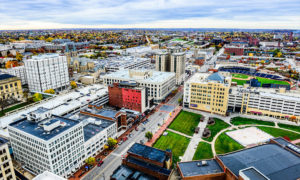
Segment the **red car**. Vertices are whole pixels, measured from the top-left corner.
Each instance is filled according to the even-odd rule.
[[[99,168],[103,163],[102,159],[100,162],[99,160],[99,163],[97,165]]]

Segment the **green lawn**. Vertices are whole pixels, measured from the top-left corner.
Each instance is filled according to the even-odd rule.
[[[207,138],[203,138],[204,140],[209,141],[211,142],[216,134],[221,131],[221,130],[226,128],[230,126],[230,125],[223,121],[219,119],[215,118],[214,117],[215,123],[214,125],[207,125],[207,128],[209,128],[211,132],[211,136]]]
[[[249,76],[244,74],[234,74],[233,72],[232,77],[236,78],[247,79],[248,79]]]
[[[300,133],[300,126],[289,125],[285,124],[278,123],[278,126],[282,128],[289,129]]]
[[[217,154],[222,154],[227,153],[238,150],[243,149],[244,147],[225,134],[225,131],[218,136],[218,137],[215,143],[215,150]]]
[[[183,156],[186,149],[190,141],[190,139],[186,137],[180,135],[169,131],[165,131],[169,133],[168,134],[167,136],[163,136],[163,135],[157,140],[153,146],[154,147],[162,150],[171,149],[173,154],[173,163],[179,162],[179,156]]]
[[[191,136],[194,134],[195,129],[199,123],[200,121],[201,115],[185,111],[181,111],[177,117],[175,119],[170,125],[168,128],[178,131]]]
[[[237,82],[237,85],[242,85],[246,83],[248,81],[246,80],[240,80],[232,78],[232,82]]]
[[[259,120],[252,119],[240,117],[235,117],[231,119],[231,124],[236,125],[254,124],[260,125],[264,125],[273,126],[275,125],[274,122],[271,122]]]
[[[197,147],[196,151],[194,155],[193,160],[197,160],[208,159],[213,158],[213,154],[212,152],[211,145],[209,143],[203,142],[199,142],[198,146]]]
[[[6,109],[5,108],[3,112],[0,112],[0,117],[5,115],[5,113],[15,110],[30,104],[31,103],[25,102],[23,103],[21,103],[17,105],[10,107]]]
[[[256,77],[256,80],[257,78],[260,83],[261,81],[261,84],[270,84],[268,83],[273,84],[288,85],[289,85],[289,83],[285,81],[274,80],[272,79],[264,78],[260,77]]]
[[[292,140],[300,139],[300,134],[299,134],[285,130],[280,129],[276,128],[268,127],[258,127],[260,126],[256,127],[267,133],[273,136],[274,137],[282,137],[286,136]]]

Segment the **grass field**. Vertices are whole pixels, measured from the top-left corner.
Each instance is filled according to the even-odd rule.
[[[248,80],[244,80],[232,79],[232,82],[237,82],[237,85],[242,85],[246,83],[247,81]]]
[[[203,142],[199,142],[198,146],[197,147],[196,151],[194,155],[193,160],[197,160],[208,159],[213,158],[213,154],[211,149],[211,145],[209,143]]]
[[[183,111],[181,111],[177,117],[175,119],[170,125],[168,128],[178,131],[191,136],[194,134],[195,129],[199,123],[201,116],[201,115],[189,112]]]
[[[162,150],[171,149],[173,154],[173,163],[179,162],[179,156],[183,156],[186,149],[190,141],[190,139],[186,137],[180,135],[169,131],[165,131],[169,133],[168,134],[167,136],[162,136],[157,140],[153,146],[154,147]]]
[[[248,79],[249,76],[244,74],[233,74],[235,73],[231,74],[233,78],[239,78],[244,79]]]
[[[284,124],[278,123],[278,126],[282,128],[289,129],[300,133],[300,126],[296,126]]]
[[[223,129],[224,129],[230,126],[230,125],[223,121],[219,119],[215,118],[214,117],[215,123],[214,125],[207,125],[207,128],[209,128],[211,132],[211,136],[207,138],[203,138],[204,140],[209,141],[211,142],[216,134]]]
[[[257,78],[260,83],[261,81],[261,84],[269,84],[269,83],[273,84],[288,85],[289,85],[289,83],[285,81],[274,80],[272,79],[264,78],[260,77],[256,77],[256,80]]]
[[[0,112],[0,117],[5,115],[5,113],[15,110],[30,104],[31,103],[25,102],[23,103],[21,103],[17,105],[10,107],[6,109],[5,108],[3,112]]]
[[[268,127],[258,127],[260,126],[256,127],[267,133],[275,137],[282,137],[286,136],[292,140],[300,139],[300,134],[299,134],[285,130],[280,129],[276,128]]]
[[[244,147],[225,134],[225,132],[221,134],[220,134],[217,139],[215,143],[215,150],[217,154],[222,154],[227,153],[241,149],[245,148]]]
[[[252,119],[240,117],[235,117],[231,119],[231,123],[234,125],[240,125],[251,124],[264,125],[273,126],[275,125],[274,122],[271,122],[259,120]]]

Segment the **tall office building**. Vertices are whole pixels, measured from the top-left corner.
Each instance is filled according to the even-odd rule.
[[[7,73],[11,75],[16,76],[21,79],[21,81],[22,85],[27,84],[27,79],[26,75],[25,66],[17,66],[19,67],[14,67],[7,69]]]
[[[81,122],[54,115],[46,108],[38,108],[38,109],[30,113],[24,118],[12,123],[8,126],[8,130],[15,159],[21,163],[26,168],[36,175],[46,171],[54,173],[60,176],[67,177],[78,168],[82,165],[85,158],[83,126]]]
[[[16,178],[12,161],[9,151],[8,144],[7,145],[8,141],[6,139],[0,138],[0,165],[1,163],[0,169],[1,167],[0,175],[0,179],[11,180],[16,180]]]
[[[167,52],[160,52],[156,54],[156,69],[157,71],[168,72],[175,72],[176,76],[176,84],[181,84],[184,80],[185,70],[185,66],[186,56],[184,52],[180,52],[180,48],[176,47],[169,47],[167,50]]]
[[[65,89],[69,86],[69,77],[68,73],[67,60],[65,56],[63,56],[56,54],[45,54],[43,55],[33,56],[32,59],[26,60],[25,63],[26,74],[27,76],[29,88],[30,91],[42,92],[48,89],[53,89],[57,91],[59,91]]]
[[[197,73],[191,77],[186,83],[185,81],[184,90],[184,106],[193,109],[214,113],[222,115],[225,115],[227,111],[228,97],[229,91],[231,84],[231,77],[229,73],[216,73],[212,74],[204,73]]]

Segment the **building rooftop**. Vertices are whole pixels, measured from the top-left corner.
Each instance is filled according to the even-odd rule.
[[[52,115],[52,117],[39,122],[39,123],[27,120],[27,118],[24,118],[18,121],[11,123],[10,126],[20,130],[38,138],[42,139],[46,141],[60,134],[81,122],[77,121],[58,116]],[[49,130],[48,130],[44,127],[50,127]]]
[[[204,161],[197,161],[179,162],[178,165],[180,169],[180,170],[184,177],[196,176],[210,174],[222,173],[223,171],[223,170],[220,166],[216,160],[212,159],[213,160],[205,160],[206,164],[205,166],[203,162]]]
[[[0,123],[2,128],[5,128],[9,124],[20,119],[24,118],[28,113],[33,111],[39,108],[39,107],[43,107],[51,110],[53,114],[58,115],[63,115],[68,112],[75,109],[79,108],[83,106],[86,104],[92,103],[95,99],[97,99],[102,96],[107,95],[108,91],[106,86],[101,85],[97,84],[93,85],[78,89],[69,93],[56,96],[50,99],[48,98],[33,106],[27,107],[6,116],[2,117]],[[92,94],[91,91],[95,91]]]
[[[0,137],[0,146],[7,143],[8,142],[9,142],[7,139]]]
[[[244,169],[240,171],[240,175],[243,176],[245,176],[251,180],[253,179],[254,180],[270,180],[270,179],[266,177],[256,169],[254,167],[251,167]]]
[[[46,171],[42,172],[44,173],[38,175],[34,178],[31,180],[66,180],[66,179],[59,176],[50,172]]]
[[[224,76],[217,72],[218,73],[214,73],[208,76],[207,79],[208,80],[220,82],[224,82],[225,78]]]
[[[59,57],[60,55],[56,53],[48,53],[44,54],[40,54],[35,56],[32,56],[32,60],[38,60],[52,58]]]
[[[114,118],[115,118],[116,115],[119,111],[114,110],[110,109],[99,109],[101,110],[96,110],[95,114],[100,115],[105,117]]]
[[[167,156],[166,157],[166,152],[155,148],[144,145],[137,143],[133,144],[135,145],[130,146],[132,147],[128,150],[128,153],[134,154],[148,159],[151,160],[156,161],[162,163],[166,160]]]
[[[0,80],[3,80],[15,77],[17,77],[9,74],[0,74]]]
[[[121,165],[114,171],[112,176],[110,177],[117,180],[128,180],[132,178],[132,179],[139,180],[156,180],[157,178],[147,175],[139,171],[137,171],[127,166],[123,165]]]
[[[168,80],[172,77],[175,76],[175,73],[171,72],[166,72],[154,71],[150,70],[152,72],[153,72],[152,76],[150,76],[144,79],[143,77],[143,79],[132,77],[130,77],[129,72],[129,70],[121,70],[119,71],[104,75],[103,78],[110,78],[121,79],[122,81],[126,81],[135,80],[139,82],[140,83],[162,83]],[[137,71],[144,72],[149,70],[134,70]]]
[[[220,155],[218,156],[226,167],[230,169],[238,178],[239,174],[239,171],[248,167],[253,167],[255,168],[267,177],[273,180],[283,180],[281,179],[289,180],[296,179],[300,177],[300,157],[278,145],[274,144],[267,144],[258,146],[235,152],[224,155]]]

